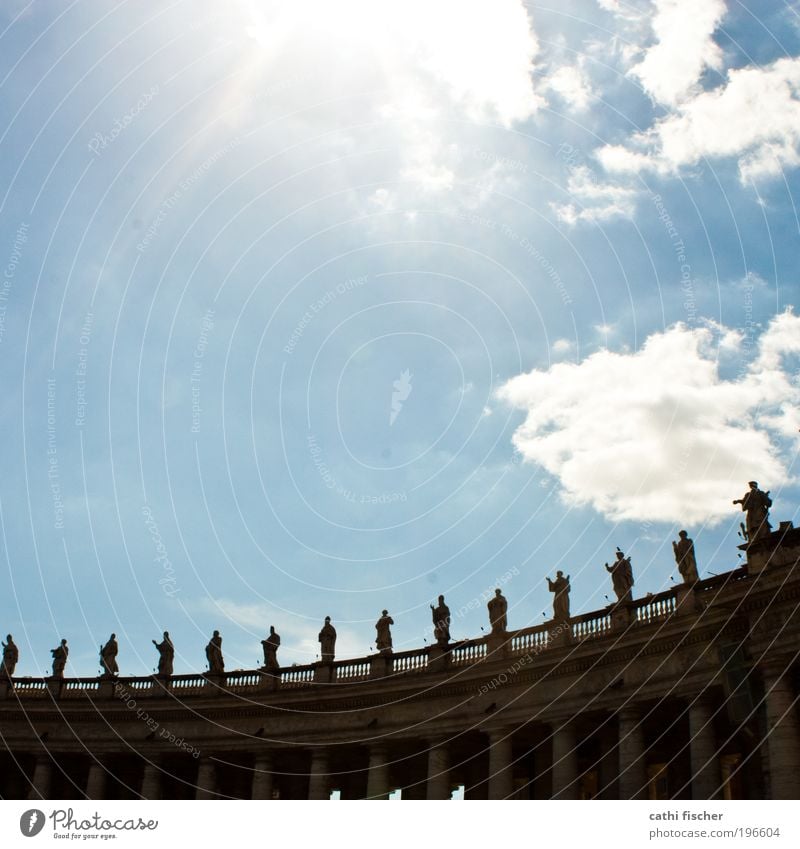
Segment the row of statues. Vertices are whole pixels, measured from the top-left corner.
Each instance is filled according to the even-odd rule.
[[[437,608],[431,605],[434,623],[434,632],[439,646],[450,643],[450,611],[444,600],[444,596],[440,595]],[[172,677],[175,651],[169,632],[165,631],[161,642],[152,641],[159,655],[157,677]],[[334,661],[337,635],[335,627],[331,623],[331,617],[327,616],[318,636],[321,661],[328,664]],[[101,678],[117,677],[119,671],[117,662],[118,646],[115,633],[100,649]],[[282,641],[274,626],[270,625],[270,634],[261,642],[264,656],[262,671],[270,673],[280,668],[276,655]],[[225,669],[220,631],[215,630],[205,650],[209,674],[223,674]],[[376,624],[376,650],[387,655],[392,652],[392,640],[391,627],[395,622],[385,608]],[[9,634],[3,644],[2,663],[0,667],[0,678],[12,678],[19,659],[19,650]],[[495,597],[488,604],[493,631],[505,631],[507,602],[498,588]],[[62,638],[59,646],[51,651],[52,659],[52,678],[58,679],[63,678],[69,651],[67,640]]]
[[[769,512],[772,502],[769,493],[760,491],[757,481],[749,481],[749,491],[740,499],[734,500],[746,514],[746,521],[742,526],[742,535],[749,546],[770,533]],[[630,603],[633,598],[634,577],[630,558],[617,546],[615,563],[604,565],[610,575],[617,605]],[[680,530],[678,540],[672,543],[675,560],[684,584],[691,585],[700,580],[694,546],[686,530]],[[548,588],[553,594],[553,620],[559,624],[570,619],[570,576],[558,570],[555,579],[547,578]],[[451,614],[443,595],[439,595],[437,605],[430,604],[434,637],[438,646],[444,648],[450,643]],[[507,602],[499,587],[487,605],[492,635],[504,634],[507,629]],[[114,633],[100,649],[101,677],[118,676],[118,644]],[[328,615],[318,636],[321,662],[330,663],[335,660],[336,631]],[[159,654],[158,677],[168,677],[173,675],[174,647],[167,631],[160,642],[152,641]],[[205,650],[209,674],[220,674],[224,672],[221,634],[215,630]],[[392,652],[391,628],[394,621],[385,608],[376,624],[376,649],[385,655]],[[273,672],[279,668],[277,653],[282,640],[271,625],[270,634],[261,642],[264,656],[263,671]],[[0,678],[9,678],[14,674],[20,651],[9,634],[3,644]],[[66,638],[52,651],[52,678],[63,678],[69,651]]]
[[[615,562],[611,565],[605,563],[605,569],[611,576],[612,584],[617,600],[616,605],[630,603],[633,599],[634,578],[630,557],[626,557],[623,551],[617,546]],[[682,529],[679,533],[679,540],[672,543],[675,559],[684,584],[695,584],[699,579],[693,541],[688,537],[688,532]],[[548,588],[553,594],[553,620],[558,623],[567,621],[570,617],[570,576],[565,576],[559,569],[554,580],[547,578]]]

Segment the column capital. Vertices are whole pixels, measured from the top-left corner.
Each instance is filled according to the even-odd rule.
[[[491,743],[493,744],[497,741],[502,741],[506,739],[510,740],[518,727],[509,725],[510,726],[490,727],[485,727],[481,729],[483,733],[487,735]]]
[[[773,656],[763,659],[757,663],[757,668],[765,680],[775,683],[785,678],[791,671],[793,665],[797,658],[797,653],[782,655],[777,657]]]
[[[641,705],[637,703],[627,703],[618,709],[616,712],[618,719],[625,722],[639,722],[642,717],[643,710]]]

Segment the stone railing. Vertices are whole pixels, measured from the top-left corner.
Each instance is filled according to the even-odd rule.
[[[486,659],[487,653],[487,642],[485,637],[480,639],[469,640],[455,644],[450,650],[450,665],[455,666],[470,665]]]
[[[315,664],[308,664],[306,665],[289,667],[280,669],[276,674],[279,675],[280,689],[292,688],[308,686],[314,682],[314,676]]]
[[[639,624],[648,624],[665,621],[675,612],[677,587],[666,591],[635,600],[630,605],[633,620]]]
[[[240,694],[312,687],[321,682],[328,684],[351,684],[413,673],[441,672],[454,667],[463,668],[497,660],[510,655],[537,654],[558,647],[571,646],[620,634],[620,628],[648,626],[666,622],[678,612],[680,592],[688,589],[682,584],[668,590],[636,600],[624,606],[624,622],[620,626],[614,606],[576,616],[560,626],[551,621],[507,633],[496,640],[491,636],[451,643],[446,651],[428,647],[390,654],[340,660],[324,665],[316,663],[280,668],[269,674],[261,670],[236,670],[219,675],[203,674],[177,675],[164,679],[153,676],[116,678],[15,678],[10,682],[0,680],[0,698],[14,695],[20,699],[58,698],[62,699],[103,698],[114,692],[117,697],[165,695],[168,690],[177,698],[225,693]],[[746,569],[740,568],[699,582],[691,589],[700,608],[707,606],[723,589],[748,578]]]
[[[333,671],[333,680],[344,683],[356,682],[369,679],[370,675],[371,665],[368,659],[361,659],[353,660],[335,661],[332,665]]]
[[[602,610],[580,615],[571,619],[572,631],[572,636],[573,640],[578,641],[601,638],[607,636],[610,632],[612,628],[612,619],[610,609]]]
[[[391,662],[391,670],[393,674],[402,674],[416,672],[424,670],[428,664],[428,649],[424,648],[397,653],[390,656]]]
[[[48,696],[50,692],[47,679],[38,679],[26,677],[27,678],[17,678],[13,679],[13,686],[16,693],[20,696],[26,698],[44,698]]]
[[[516,654],[537,653],[543,650],[547,647],[549,636],[549,632],[552,626],[548,623],[530,627],[513,632],[509,640],[511,653]]]

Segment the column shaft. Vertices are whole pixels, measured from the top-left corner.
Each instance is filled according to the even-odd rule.
[[[578,799],[578,792],[577,773],[578,765],[576,735],[574,725],[567,721],[554,726],[552,738],[552,784],[551,797],[555,799]]]
[[[644,731],[641,721],[640,711],[636,708],[626,708],[619,712],[619,796],[622,800],[645,798],[647,786]]]
[[[201,759],[198,768],[197,780],[196,799],[207,799],[216,798],[214,793],[216,786],[216,772],[214,763],[208,759]]]
[[[156,800],[161,798],[161,771],[156,763],[145,763],[140,795],[149,800]]]
[[[328,754],[324,749],[316,748],[312,750],[309,780],[309,787],[308,798],[311,800],[322,800],[330,798],[330,777],[328,773]]]
[[[93,759],[89,765],[89,769],[86,786],[86,795],[88,799],[99,800],[104,798],[107,772],[103,764]]]
[[[507,799],[513,794],[512,736],[509,730],[489,732],[489,770],[488,799]]]
[[[763,671],[766,696],[767,733],[771,795],[773,799],[795,800],[800,799],[800,731],[797,718],[796,699],[792,691],[788,670],[782,669],[768,669]]]
[[[33,799],[48,799],[50,794],[52,778],[52,770],[53,766],[51,757],[47,754],[37,756],[31,786],[28,794],[28,798]]]
[[[273,789],[272,758],[269,756],[258,756],[255,761],[251,795],[253,800],[264,800],[273,798]]]
[[[387,761],[387,754],[385,748],[381,746],[374,746],[370,749],[368,779],[367,777],[367,799],[387,799],[390,791],[389,782],[389,769]]]
[[[714,732],[712,703],[708,698],[702,696],[690,704],[689,714],[690,751],[692,798],[698,800],[707,800],[717,797],[720,789],[721,777],[718,754]]]
[[[449,758],[446,746],[433,744],[429,750],[428,759],[427,799],[450,799],[451,795],[449,777]]]

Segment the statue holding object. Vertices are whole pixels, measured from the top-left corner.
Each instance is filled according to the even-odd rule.
[[[389,615],[387,610],[383,610],[381,617],[376,624],[376,647],[381,653],[390,654],[392,651],[392,639],[390,626],[394,624],[393,620]]]
[[[680,573],[685,584],[693,584],[697,582],[699,578],[693,540],[689,538],[686,530],[679,531],[679,541],[673,541],[673,548],[676,561]]]
[[[632,590],[634,582],[631,563],[629,557],[625,557],[624,553],[617,546],[616,555],[616,562],[611,566],[606,562],[605,569],[611,574],[613,587],[616,595],[618,604],[627,603],[632,601]]]
[[[166,630],[163,634],[163,641],[158,644],[155,640],[151,640],[159,653],[158,674],[159,677],[169,677],[173,674],[174,652],[174,647],[168,632]]]
[[[2,662],[0,662],[0,679],[9,679],[13,676],[19,657],[19,653],[17,645],[13,641],[12,635],[8,634],[6,638],[6,642],[2,643],[3,650],[2,655]]]
[[[275,630],[274,626],[270,626],[270,634],[266,639],[261,641],[264,654],[264,669],[268,671],[278,670],[279,666],[277,659],[277,651],[281,642],[280,637]]]
[[[116,658],[118,651],[118,645],[115,634],[112,633],[107,643],[100,648],[100,658],[103,677],[113,677],[118,675],[118,666]]]
[[[214,674],[220,674],[224,673],[224,661],[222,653],[222,639],[218,630],[215,630],[206,648],[206,655],[209,667],[209,673]]]
[[[751,544],[769,534],[772,529],[768,520],[769,516],[769,510],[772,505],[769,491],[764,492],[759,489],[757,481],[749,481],[750,490],[740,499],[736,499],[732,503],[741,505],[741,509],[746,513],[746,542]]]
[[[64,672],[69,652],[66,639],[62,639],[59,646],[50,651],[53,658],[52,667],[52,678],[61,680],[64,676]]]
[[[570,616],[570,602],[569,598],[570,588],[570,576],[564,576],[562,571],[558,570],[556,574],[556,580],[551,580],[548,576],[547,580],[550,591],[554,593],[553,606],[553,617],[554,621],[559,623],[568,621]]]

